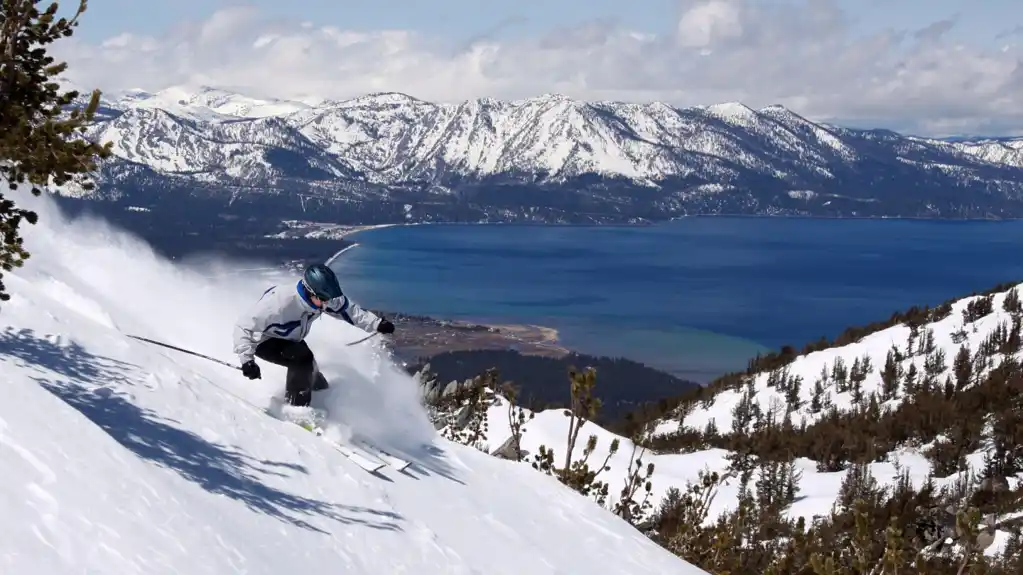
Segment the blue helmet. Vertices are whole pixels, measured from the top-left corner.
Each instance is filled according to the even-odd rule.
[[[342,296],[343,294],[336,275],[329,267],[323,264],[314,264],[307,267],[302,278],[302,285],[312,294],[322,300],[329,300]]]

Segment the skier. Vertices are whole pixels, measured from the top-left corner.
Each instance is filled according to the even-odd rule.
[[[240,359],[242,374],[251,379],[261,378],[261,372],[255,357],[287,368],[285,397],[289,404],[296,406],[309,406],[313,390],[327,389],[328,384],[316,368],[314,355],[304,340],[315,320],[325,313],[368,331],[390,334],[394,332],[394,325],[389,321],[361,308],[344,295],[334,272],[324,264],[314,264],[306,268],[302,277],[293,289],[281,286],[273,286],[267,290],[250,310],[239,319],[234,331],[234,350]]]

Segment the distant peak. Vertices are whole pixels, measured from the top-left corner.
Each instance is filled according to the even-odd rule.
[[[736,115],[751,115],[756,113],[753,110],[740,102],[725,102],[711,105],[706,108],[708,112],[719,114]]]
[[[510,103],[514,105],[518,105],[534,103],[546,103],[553,102],[557,103],[566,102],[573,102],[574,100],[563,94],[559,93],[544,93],[544,94],[522,99],[511,101]]]
[[[561,93],[546,93],[537,96],[505,102],[514,108],[518,108],[523,107],[528,108],[532,107],[551,108],[571,108],[578,107],[580,102]]]
[[[534,100],[549,101],[564,102],[569,101],[573,101],[573,99],[564,94],[560,93],[546,93],[531,99]]]
[[[428,102],[404,93],[398,92],[376,92],[348,99],[341,100],[325,99],[316,107],[327,108],[344,108],[386,106],[398,106],[420,104],[430,104]]]
[[[133,88],[122,91],[109,94],[104,94],[104,99],[111,99],[115,101],[136,101],[149,99],[153,97],[152,93],[141,88]]]
[[[464,101],[459,104],[458,105],[464,108],[472,109],[483,108],[494,108],[501,107],[504,103],[503,101],[490,97],[482,97]]]
[[[422,100],[401,92],[376,92],[349,101],[354,101],[365,102],[369,101],[382,104],[402,104],[422,102]]]
[[[155,95],[162,98],[189,101],[200,99],[212,96],[217,97],[231,97],[252,100],[261,100],[259,98],[242,94],[236,91],[201,84],[197,85],[185,84],[170,86],[159,91]]]

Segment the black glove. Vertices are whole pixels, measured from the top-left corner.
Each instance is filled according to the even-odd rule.
[[[242,374],[246,377],[250,379],[261,379],[261,371],[259,367],[254,360],[250,360],[246,362],[241,366]]]
[[[395,327],[393,323],[385,319],[381,319],[376,329],[376,331],[382,334],[391,334],[395,331]]]

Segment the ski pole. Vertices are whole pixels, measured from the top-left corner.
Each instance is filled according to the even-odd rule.
[[[129,334],[124,334],[131,338],[171,349],[202,358],[238,370],[242,369],[239,367],[212,357],[182,348],[143,337]],[[224,392],[259,412],[263,413],[267,410],[261,408],[253,403],[224,387],[215,383],[204,376],[199,376],[208,384]]]
[[[346,346],[352,346],[365,341],[377,335],[378,335],[379,332],[374,332],[369,335],[364,337],[360,339],[346,344]]]
[[[195,356],[229,367],[233,369],[240,370],[241,368],[237,366],[209,356],[175,346],[150,339],[135,335],[125,334],[131,338],[164,347]]]
[[[173,345],[134,335],[126,334],[128,337],[181,352],[205,359],[233,369],[240,370],[241,368],[237,366],[212,357],[207,355],[182,348]],[[345,344],[348,346],[356,345],[378,335],[378,331],[355,341]]]

